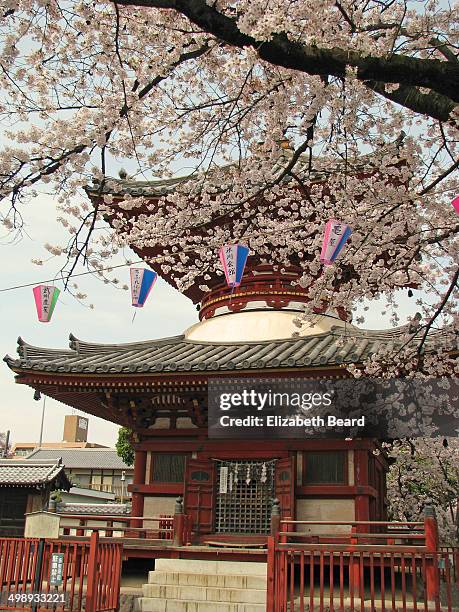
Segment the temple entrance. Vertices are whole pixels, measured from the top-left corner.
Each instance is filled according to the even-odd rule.
[[[216,460],[217,470],[215,519],[215,533],[260,534],[268,534],[270,530],[270,523],[272,500],[275,495],[275,474],[276,460],[263,461],[237,460],[228,461],[222,460]]]
[[[272,499],[277,498],[280,502],[281,517],[295,517],[295,502],[294,492],[295,480],[295,456],[283,458],[266,460],[260,459],[194,459],[190,457],[186,458],[184,503],[185,513],[192,517],[192,530],[196,540],[211,533],[220,534],[267,535],[270,531]]]

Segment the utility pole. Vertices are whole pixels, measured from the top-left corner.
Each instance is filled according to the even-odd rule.
[[[43,401],[42,413],[41,422],[40,434],[39,443],[39,448],[41,448],[42,444],[43,433],[44,423],[45,412],[46,400],[46,396],[44,396]]]
[[[8,454],[9,442],[10,434],[10,430],[7,430],[6,435],[4,448],[2,452],[2,454],[3,458],[7,458]]]

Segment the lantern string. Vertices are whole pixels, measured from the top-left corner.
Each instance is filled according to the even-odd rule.
[[[133,315],[131,323],[133,324],[137,313],[137,310],[135,310]]]
[[[142,259],[137,261],[111,266],[95,271],[92,270],[76,274],[72,274],[72,278],[84,276],[90,274],[94,276],[97,272],[103,272],[138,264],[145,263]],[[40,281],[36,281],[29,283],[3,288],[0,289],[0,292],[4,292],[34,286],[38,284],[53,283],[53,285],[56,281],[56,277],[55,277]]]

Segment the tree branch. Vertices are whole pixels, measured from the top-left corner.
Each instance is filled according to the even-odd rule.
[[[426,94],[421,93],[417,88],[412,86],[400,85],[397,90],[390,92],[385,91],[385,83],[378,81],[366,81],[365,85],[380,95],[402,106],[422,115],[426,115],[443,122],[448,121],[450,114],[456,105],[450,98],[433,92]]]
[[[137,6],[174,10],[185,16],[193,23],[226,43],[239,48],[250,47],[254,48],[261,59],[275,65],[315,75],[327,75],[344,78],[347,68],[355,68],[358,79],[363,82],[384,83],[398,83],[407,88],[426,87],[448,100],[452,108],[459,100],[459,65],[453,62],[418,58],[394,53],[389,57],[366,56],[353,51],[336,48],[322,48],[312,45],[305,45],[289,40],[285,33],[274,34],[270,41],[259,41],[239,30],[236,19],[218,12],[214,5],[207,4],[205,0],[119,0],[118,5]],[[412,109],[430,116],[429,106],[424,104],[424,108]],[[406,89],[396,102],[403,103],[402,98],[409,99]],[[383,93],[378,89],[374,89],[378,94]],[[437,111],[434,118],[440,118]],[[445,117],[445,109],[440,116]]]

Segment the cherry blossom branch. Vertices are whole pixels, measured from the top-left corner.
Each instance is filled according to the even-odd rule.
[[[255,49],[260,59],[285,68],[301,71],[313,75],[324,75],[345,78],[348,67],[356,70],[356,78],[366,84],[381,95],[382,89],[381,83],[399,83],[403,88],[397,101],[410,109],[446,121],[453,107],[459,102],[459,66],[452,62],[445,62],[435,59],[426,59],[397,54],[386,57],[363,55],[354,51],[337,48],[323,48],[311,45],[304,45],[291,40],[283,33],[273,34],[271,40],[266,41],[258,40],[240,31],[235,18],[223,14],[204,0],[121,0],[117,3],[126,6],[137,6],[175,10],[188,18],[191,22],[230,45],[241,48],[248,47]],[[431,94],[416,95],[416,87],[429,88],[441,98],[434,97],[433,103],[430,99]],[[440,100],[444,108],[439,114]],[[412,91],[408,96],[407,87]]]
[[[429,333],[436,319],[440,316],[453,293],[457,289],[458,285],[459,277],[459,267],[458,267],[450,283],[450,285],[438,307],[429,321],[424,327],[424,332],[421,340],[417,349],[417,353],[421,354]]]

